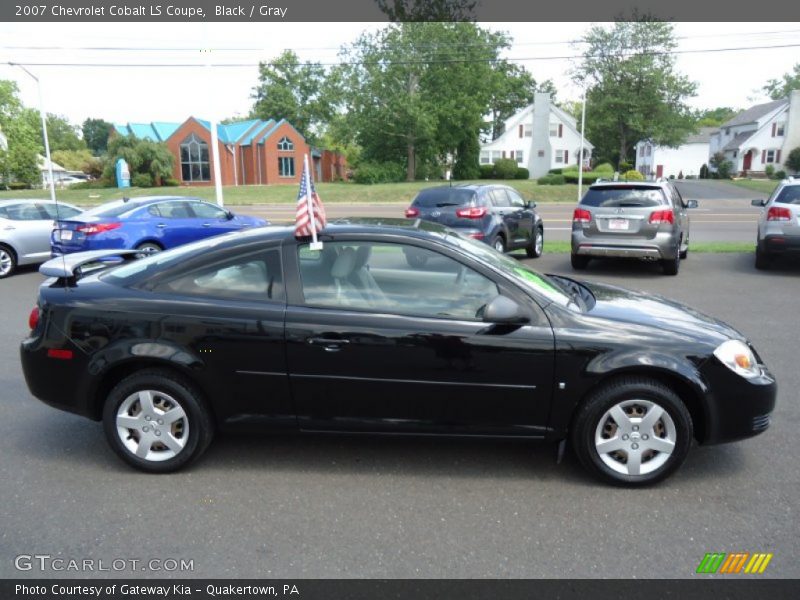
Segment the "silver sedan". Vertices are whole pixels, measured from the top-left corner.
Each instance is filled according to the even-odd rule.
[[[80,208],[61,202],[39,199],[10,199],[0,201],[0,278],[5,278],[12,274],[19,265],[42,263],[51,257],[50,243],[50,235],[56,220],[70,218],[82,212]]]

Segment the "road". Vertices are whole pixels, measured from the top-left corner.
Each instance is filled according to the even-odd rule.
[[[754,242],[756,234],[756,223],[760,209],[750,205],[750,200],[761,196],[755,192],[715,180],[693,181],[683,181],[676,183],[685,199],[697,199],[700,207],[689,211],[691,222],[691,240],[695,242]],[[536,207],[545,225],[545,239],[566,241],[570,239],[573,203],[541,203]],[[360,203],[332,203],[325,206],[329,219],[352,216],[390,218],[401,218],[407,205],[403,203],[366,204]],[[245,206],[234,208],[238,212],[263,217],[273,222],[290,222],[294,220],[295,206],[286,204]]]
[[[768,273],[754,271],[749,254],[696,254],[685,261],[678,278],[662,276],[657,265],[635,262],[597,262],[584,277],[669,295],[725,320],[749,335],[779,381],[779,398],[771,429],[759,437],[734,444],[693,448],[682,470],[660,486],[635,491],[605,486],[590,480],[570,454],[557,466],[552,446],[493,441],[343,437],[224,437],[217,439],[203,459],[189,470],[168,476],[146,475],[130,470],[107,448],[100,425],[47,407],[30,396],[20,373],[17,350],[41,277],[32,269],[0,282],[5,317],[0,324],[0,577],[83,576],[87,573],[15,571],[12,560],[19,554],[46,554],[63,559],[193,559],[194,571],[177,574],[197,577],[486,578],[525,577],[690,578],[706,552],[774,552],[765,577],[800,577],[798,434],[800,374],[797,364],[796,294],[800,277],[798,264],[780,264]],[[529,262],[541,270],[571,274],[568,256],[551,254]],[[126,569],[89,576],[138,576],[166,574]]]

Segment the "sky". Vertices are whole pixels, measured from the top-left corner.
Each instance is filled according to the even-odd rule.
[[[248,113],[252,103],[251,94],[258,77],[257,61],[275,59],[284,49],[293,49],[302,60],[335,63],[339,47],[355,40],[362,31],[374,31],[385,24],[373,23],[0,23],[0,79],[16,80],[24,104],[39,107],[38,89],[33,79],[11,63],[114,63],[160,65],[175,63],[205,65],[208,61],[245,63],[252,66],[229,68],[143,67],[27,66],[40,79],[46,112],[63,115],[77,125],[89,117],[115,122],[184,121],[188,116],[219,119]],[[780,77],[800,61],[800,48],[787,48],[679,54],[676,68],[698,84],[697,95],[688,102],[694,108],[734,107],[739,109],[768,100],[761,89],[768,79]],[[514,44],[504,55],[527,68],[537,80],[553,79],[560,100],[579,100],[581,92],[568,75],[574,61],[564,57],[580,54],[580,48],[571,43],[581,37],[591,23],[482,23],[485,28],[510,32]],[[688,51],[800,43],[800,23],[675,23],[679,51]]]

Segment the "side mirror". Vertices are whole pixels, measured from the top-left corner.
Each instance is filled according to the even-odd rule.
[[[754,206],[758,207],[762,207],[766,206],[766,200],[762,199],[755,199],[751,201],[751,205]]]
[[[685,207],[689,209],[693,209],[698,208],[698,204],[697,200],[687,200],[685,206]]]
[[[504,296],[498,295],[485,306],[482,317],[484,322],[500,324],[520,324],[528,322],[529,318],[523,314],[522,308],[514,301]]]
[[[227,210],[226,211],[226,218],[227,220],[231,220],[234,219],[234,215],[231,211]]]
[[[532,209],[536,207],[537,206],[536,202],[532,201],[525,201],[524,207],[526,208],[524,209]]]

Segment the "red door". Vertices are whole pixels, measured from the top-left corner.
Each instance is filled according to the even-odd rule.
[[[656,177],[659,178],[663,177],[663,165],[657,165],[656,172]]]
[[[752,150],[746,153],[744,157],[743,164],[743,170],[747,171],[751,169],[752,159]]]

